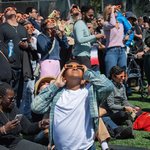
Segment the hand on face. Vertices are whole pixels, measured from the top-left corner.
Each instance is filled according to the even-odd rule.
[[[57,87],[62,87],[66,84],[66,80],[64,79],[63,74],[65,70],[65,68],[63,68],[59,75],[57,77],[54,83]]]

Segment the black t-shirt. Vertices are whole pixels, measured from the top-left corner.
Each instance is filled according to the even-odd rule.
[[[134,41],[138,51],[142,51],[143,49],[143,43],[142,39],[140,39],[136,37],[134,37]],[[142,36],[142,30],[139,25],[136,24],[134,28],[136,34],[140,35],[141,34]]]
[[[22,25],[18,24],[18,26],[11,26],[11,25],[7,23],[4,23],[0,25],[0,40],[5,43],[6,47],[8,43],[11,40],[13,40],[14,45],[14,49],[15,55],[14,54],[15,60],[16,61],[12,62],[11,66],[14,68],[21,68],[22,66],[22,58],[23,52],[22,52],[23,50],[18,46],[20,45],[18,45],[22,38],[27,38],[28,35],[26,30]],[[5,52],[7,55],[8,57],[8,52]]]

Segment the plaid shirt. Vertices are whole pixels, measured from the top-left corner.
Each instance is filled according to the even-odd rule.
[[[113,86],[112,82],[103,75],[102,75],[98,72],[93,71],[89,69],[85,72],[85,73],[83,78],[88,81],[89,81],[89,84],[86,86],[90,86],[89,89],[89,96],[90,112],[92,119],[93,117],[94,123],[94,127],[95,131],[97,130],[98,116],[98,107],[109,95],[113,90]],[[49,135],[50,145],[52,145],[52,135],[53,127],[54,109],[56,104],[65,88],[59,88],[54,85],[56,84],[50,84],[50,85],[41,91],[35,98],[32,102],[31,106],[32,110],[36,113],[42,114],[46,112],[50,109],[50,118]]]

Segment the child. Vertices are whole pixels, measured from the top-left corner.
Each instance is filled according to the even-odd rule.
[[[50,145],[55,144],[56,149],[62,150],[67,149],[95,149],[94,140],[95,133],[93,132],[97,130],[98,116],[98,105],[107,98],[108,95],[112,92],[113,88],[111,81],[104,76],[99,73],[100,72],[95,72],[89,69],[84,65],[79,64],[77,61],[73,60],[68,62],[62,70],[58,77],[56,78],[55,82],[51,84],[40,92],[35,98],[32,102],[31,106],[33,111],[36,113],[45,113],[51,106],[50,113],[50,132],[49,137],[50,141]],[[88,83],[85,87],[85,81],[88,81]],[[54,143],[51,143],[53,139]]]

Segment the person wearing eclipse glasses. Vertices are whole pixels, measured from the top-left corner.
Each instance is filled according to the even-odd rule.
[[[104,37],[104,35],[102,34],[97,34],[91,35],[89,30],[85,22],[81,18],[81,12],[80,8],[76,5],[75,4],[71,6],[70,12],[71,16],[74,22],[73,29],[73,34],[75,42],[75,46],[74,44],[72,55],[73,53],[73,58],[74,58],[79,61],[83,64],[87,66],[89,68],[91,67],[90,58],[91,46],[91,42],[95,42],[96,40]]]
[[[69,149],[83,149],[94,150],[96,149],[94,143],[95,132],[98,127],[98,118],[99,120],[98,110],[97,106],[99,106],[101,102],[105,100],[110,93],[112,92],[113,88],[112,82],[103,75],[98,72],[93,71],[75,60],[70,60],[72,61],[67,62],[61,72],[56,79],[54,83],[51,84],[47,87],[40,91],[40,93],[36,96],[32,102],[31,106],[33,112],[41,114],[45,113],[50,107],[50,119],[49,134],[49,138],[50,146],[55,145],[55,148],[60,150]]]

